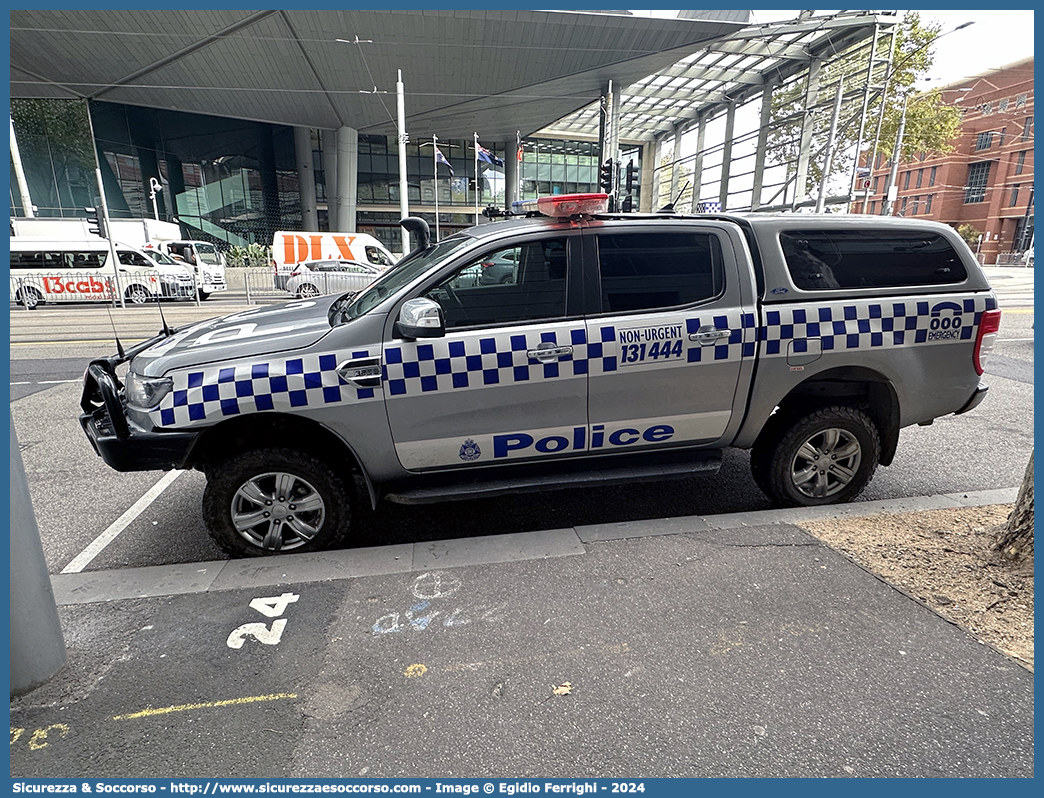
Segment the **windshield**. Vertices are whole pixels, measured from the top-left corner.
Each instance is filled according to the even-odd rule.
[[[215,265],[220,264],[219,256],[213,245],[204,243],[196,243],[195,247],[199,260],[205,263]]]
[[[344,309],[344,319],[353,319],[363,315],[386,298],[396,293],[440,261],[473,241],[472,237],[462,234],[458,234],[429,247],[423,251],[407,257],[389,269],[375,282],[355,297],[351,304]]]

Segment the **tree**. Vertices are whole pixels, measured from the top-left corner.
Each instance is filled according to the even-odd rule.
[[[1017,499],[1005,525],[1001,527],[995,541],[994,548],[1011,559],[1019,560],[1032,557],[1034,552],[1034,455],[1032,452]]]
[[[803,78],[784,85],[774,92],[768,147],[773,160],[788,167],[791,176],[800,153],[802,127],[809,112],[814,113],[807,184],[799,189],[798,194],[814,193],[823,179],[851,175],[852,158],[839,157],[845,152],[852,154],[858,137],[863,89],[866,85],[870,45],[866,43],[856,46],[823,66],[820,72],[818,97],[813,98],[814,109],[806,108],[806,82]],[[961,123],[960,109],[943,103],[940,92],[915,93],[912,88],[915,81],[930,69],[934,59],[930,45],[940,34],[941,25],[924,24],[917,12],[909,11],[898,24],[891,76],[886,74],[883,62],[870,81],[872,85],[888,85],[884,95],[884,115],[875,152],[891,157],[906,99],[906,120],[901,155],[907,157],[920,152],[944,153],[951,151]],[[830,175],[823,175],[833,101],[839,80],[843,80],[843,90],[847,97],[842,106],[834,150],[835,155]],[[882,92],[870,92],[863,143],[864,151],[872,149],[882,102]]]
[[[983,233],[974,226],[968,223],[962,223],[955,230],[970,247],[975,247]]]

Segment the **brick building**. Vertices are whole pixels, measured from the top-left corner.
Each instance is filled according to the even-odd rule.
[[[969,223],[982,234],[978,257],[985,264],[1012,262],[1033,243],[1033,116],[1034,112],[1033,57],[948,85],[941,89],[944,101],[959,106],[964,112],[962,130],[953,151],[944,155],[923,152],[900,162],[897,177],[898,190],[891,214],[940,221],[955,227]],[[869,213],[882,213],[887,201],[884,193],[892,160],[879,154],[871,178]],[[852,206],[854,213],[863,213],[862,201]]]

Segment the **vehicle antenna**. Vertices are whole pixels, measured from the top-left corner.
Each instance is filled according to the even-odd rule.
[[[125,359],[126,357],[124,348],[120,340],[108,305],[106,305],[106,309],[114,334],[118,354],[121,359]]]
[[[675,204],[679,201],[681,197],[688,188],[690,184],[688,180],[675,199],[671,202],[661,208],[656,212],[661,213],[675,213]]]
[[[162,330],[165,336],[169,337],[172,333],[165,320],[159,295],[157,294],[155,297],[161,320]]]

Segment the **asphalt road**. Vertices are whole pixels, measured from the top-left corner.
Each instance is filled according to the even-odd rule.
[[[207,537],[201,519],[202,476],[195,472],[180,473],[152,501],[141,500],[164,476],[162,472],[119,474],[106,467],[88,445],[77,421],[80,379],[89,358],[114,352],[113,324],[126,344],[149,337],[159,326],[155,308],[132,308],[109,315],[103,308],[82,306],[11,311],[11,406],[50,571],[105,569],[221,559],[225,556]],[[879,471],[860,500],[887,499],[1009,487],[1020,482],[1033,445],[1033,346],[1032,271],[1008,270],[993,279],[1005,312],[999,344],[985,366],[991,393],[979,408],[963,417],[943,417],[930,426],[904,429],[894,464]],[[749,475],[747,452],[729,450],[718,475],[627,486],[569,490],[418,507],[381,504],[375,512],[359,504],[353,509],[357,532],[352,545],[363,546],[455,538],[657,518],[765,509],[770,506]],[[239,296],[214,298],[198,307],[189,303],[165,304],[166,321],[174,326],[243,309]]]

